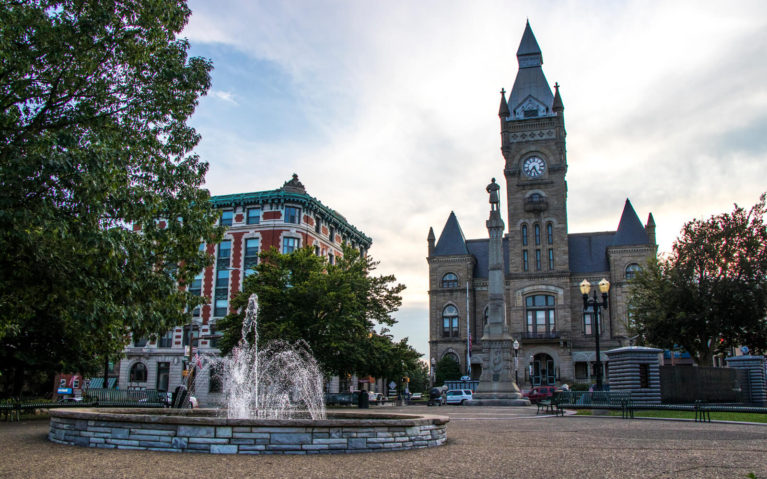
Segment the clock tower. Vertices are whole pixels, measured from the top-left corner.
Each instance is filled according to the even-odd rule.
[[[504,172],[507,185],[507,199],[509,226],[509,272],[512,278],[550,277],[568,273],[567,217],[566,206],[567,188],[565,178],[567,169],[564,116],[564,108],[557,84],[553,95],[542,70],[542,54],[528,21],[517,52],[519,68],[515,82],[507,100],[503,90],[499,114],[501,126],[502,152],[505,162]]]

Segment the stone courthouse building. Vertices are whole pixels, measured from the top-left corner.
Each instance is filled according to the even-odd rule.
[[[542,53],[528,22],[517,52],[519,70],[509,96],[502,90],[500,106],[501,148],[507,189],[505,197],[501,194],[501,210],[505,206],[508,229],[503,238],[505,290],[505,317],[511,334],[519,346],[514,367],[520,386],[591,382],[594,374],[595,348],[594,330],[597,326],[591,311],[584,313],[579,283],[586,279],[595,286],[603,277],[610,281],[609,308],[602,312],[600,328],[601,360],[607,364],[606,350],[628,344],[627,282],[656,251],[655,226],[651,213],[643,226],[628,199],[614,231],[572,234],[568,233],[566,173],[568,169],[563,101],[556,83],[552,92],[542,70]],[[438,239],[430,228],[428,239],[430,314],[430,356],[433,364],[450,354],[474,380],[480,377],[484,354],[481,341],[488,305],[488,238],[465,239],[456,214],[451,213]],[[485,192],[477,191],[477,201],[486,200]]]

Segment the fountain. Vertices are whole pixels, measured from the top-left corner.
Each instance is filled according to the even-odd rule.
[[[218,363],[222,366],[216,369],[223,371],[223,385],[227,400],[227,417],[235,419],[251,418],[274,419],[288,419],[307,415],[313,419],[325,419],[325,411],[323,399],[322,375],[318,365],[305,343],[291,345],[283,341],[273,341],[260,350],[258,344],[258,303],[256,295],[252,295],[249,300],[238,346],[233,349],[231,357],[212,358],[211,363]],[[247,334],[252,331],[254,336],[252,343],[248,343]]]
[[[304,454],[388,451],[440,446],[445,443],[448,418],[443,416],[338,412],[327,415],[323,401],[322,374],[306,345],[274,342],[259,350],[257,324],[258,298],[251,296],[243,324],[242,339],[229,358],[218,358],[224,371],[224,388],[227,400],[227,409],[85,409],[51,410],[49,441],[87,447],[223,454]],[[247,333],[252,330],[256,337],[251,345],[247,340]]]

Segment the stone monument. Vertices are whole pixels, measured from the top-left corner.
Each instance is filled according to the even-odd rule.
[[[486,223],[489,234],[488,313],[483,335],[481,339],[485,353],[482,366],[482,372],[477,390],[471,403],[475,405],[529,405],[530,401],[522,396],[513,376],[513,344],[514,340],[509,331],[504,297],[505,281],[502,241],[504,225],[500,212],[499,186],[494,177],[487,187],[491,207],[489,219]]]

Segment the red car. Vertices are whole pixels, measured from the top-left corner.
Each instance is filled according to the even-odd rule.
[[[530,401],[534,404],[542,400],[551,398],[555,393],[561,391],[561,389],[555,386],[536,386],[526,393],[525,392],[525,397],[528,397]]]

